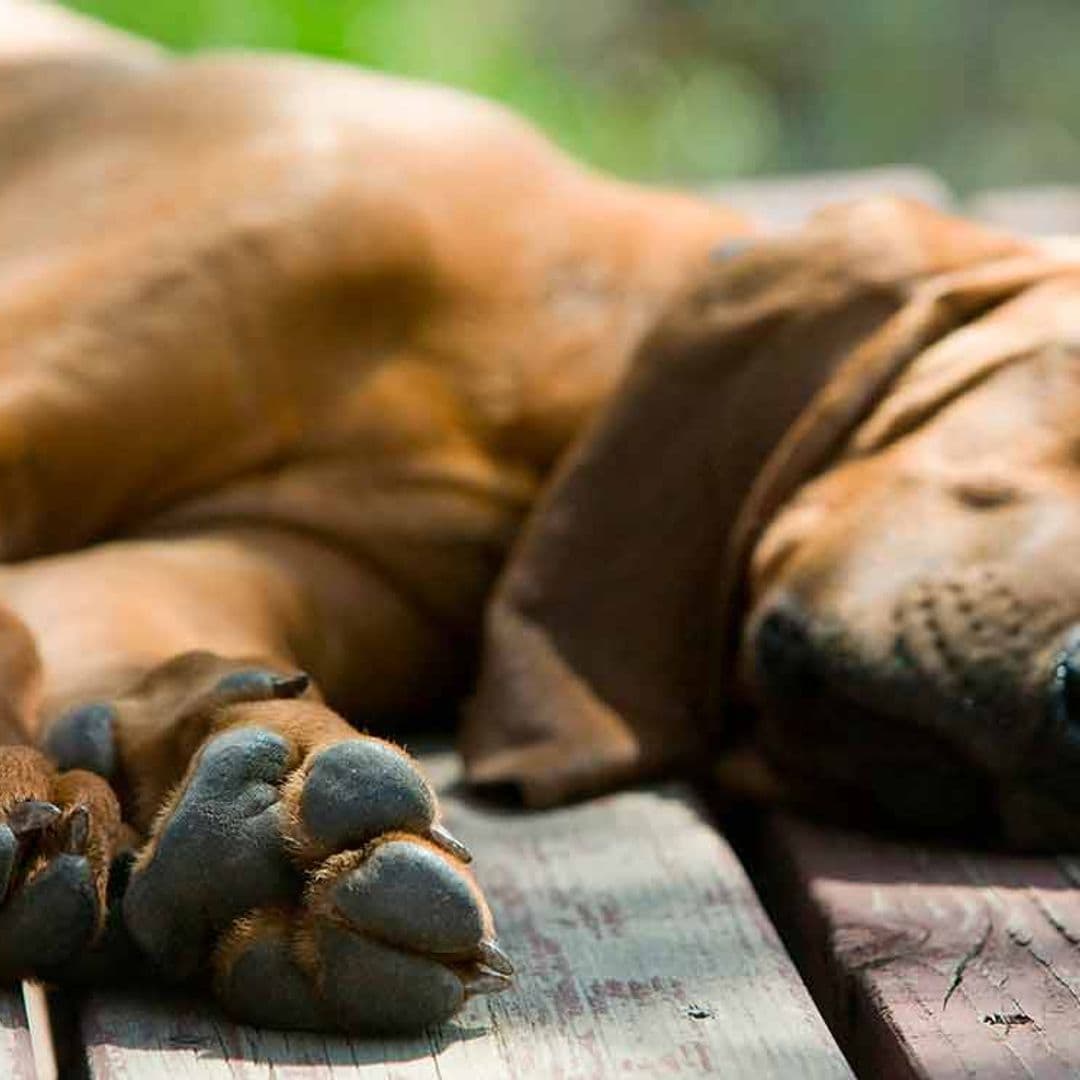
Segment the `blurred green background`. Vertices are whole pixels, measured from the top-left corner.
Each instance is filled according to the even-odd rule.
[[[470,0],[70,0],[68,5],[183,50],[211,44],[294,50],[345,58],[379,69],[447,82],[500,99],[528,115],[569,151],[627,177],[696,182],[771,173],[917,161],[937,170],[961,191],[1018,183],[1075,181],[1080,174],[1080,68],[1071,49],[1080,39],[1080,4],[1075,0]]]

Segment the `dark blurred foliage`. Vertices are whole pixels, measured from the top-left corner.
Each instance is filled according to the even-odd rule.
[[[583,158],[627,176],[697,181],[763,173],[851,167],[896,162],[920,162],[938,170],[962,190],[1022,182],[1071,181],[1080,176],[1080,70],[1072,50],[1080,40],[1080,4],[1073,0],[677,0],[70,0],[70,5],[182,49],[211,45],[294,49],[351,60],[376,68],[453,83],[501,99],[534,119],[560,143]]]

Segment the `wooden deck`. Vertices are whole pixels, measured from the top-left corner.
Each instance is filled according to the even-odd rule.
[[[126,1077],[304,1077],[457,1078],[580,1078],[720,1075],[733,1078],[842,1078],[850,1071],[785,952],[739,862],[684,788],[668,786],[617,795],[572,808],[534,815],[476,806],[454,791],[452,757],[446,753],[421,756],[430,775],[441,781],[449,825],[471,846],[505,946],[520,970],[515,991],[474,1001],[455,1021],[418,1039],[362,1041],[264,1032],[234,1025],[201,1003],[98,993],[83,1005],[80,1024],[90,1076],[98,1080]]]
[[[27,1018],[26,1001],[22,992],[0,991],[0,1076],[9,1077],[13,1080],[34,1080],[42,1073],[46,1073],[40,1080],[46,1080],[53,1060],[50,1034],[47,1021],[38,1013],[34,1034],[44,1041],[35,1056],[31,1033]],[[44,998],[39,988],[28,984],[25,988],[25,998],[29,1000],[32,1009],[36,1004],[40,1008]]]
[[[629,1076],[836,1077],[874,1077],[1080,1077],[1080,858],[1022,858],[888,841],[774,815],[760,824],[754,865],[781,941],[736,856],[687,788],[674,785],[629,792],[563,810],[526,816],[472,803],[455,785],[452,756],[434,752],[423,759],[442,787],[451,825],[472,847],[505,944],[521,971],[514,992],[474,1002],[456,1021],[411,1040],[353,1040],[261,1031],[232,1024],[202,1000],[99,992],[65,1007],[52,1040],[42,992],[0,993],[0,1078],[51,1078],[57,1048],[61,1074],[83,1077],[403,1078],[533,1078],[573,1080]],[[918,169],[900,168],[729,185],[717,195],[785,225],[832,200],[893,189],[1036,233],[1080,232],[1080,190],[1059,188],[988,193],[960,204],[937,178]]]
[[[1048,1080],[1080,1075],[1080,861],[1068,858],[1025,858],[886,841],[778,816],[767,825],[762,853],[776,916],[821,1009],[859,1075],[874,1078],[953,1077],[1001,1078],[1022,1076]]]

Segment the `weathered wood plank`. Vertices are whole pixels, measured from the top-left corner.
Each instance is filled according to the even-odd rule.
[[[454,1022],[419,1039],[355,1041],[264,1032],[231,1024],[205,1006],[169,999],[154,1001],[98,993],[86,1003],[82,1023],[92,1077],[318,1077],[347,1075],[390,1078],[574,1078],[648,1075],[751,1077],[835,1077],[851,1075],[733,855],[680,787],[628,793],[545,814],[521,814],[473,805],[451,790],[446,797],[449,823],[476,853],[478,871],[494,907],[502,941],[520,967],[516,991],[476,1001]],[[445,788],[452,771],[449,754],[424,759]]]
[[[709,195],[774,227],[796,226],[816,211],[829,204],[882,195],[896,195],[915,199],[946,210],[952,205],[953,197],[945,182],[930,170],[914,165],[896,165],[853,170],[764,177],[718,185],[708,190]]]
[[[1080,1075],[1080,865],[1076,860],[996,855],[875,839],[778,816],[767,827],[761,855],[770,878],[773,912],[837,1038],[860,1075],[879,1077],[1074,1077]]]
[[[24,981],[21,985],[21,1000],[22,1012],[29,1048],[31,1074],[38,1080],[57,1080],[60,1070],[46,991],[43,985],[34,981]],[[20,1032],[20,1053],[25,1056],[25,1043]],[[10,1075],[5,1072],[0,1075]]]
[[[42,1080],[48,1078],[48,1065],[52,1057],[47,1028],[41,1034],[44,1039],[40,1052],[42,1068],[38,1069],[35,1065],[34,1050],[22,992],[18,989],[2,988],[0,992],[0,1077],[16,1080],[34,1080],[43,1072]],[[30,992],[32,1001],[36,1001],[39,990],[35,987]]]
[[[965,212],[988,223],[1030,234],[1047,235],[1080,234],[1080,187],[1073,185],[1047,185],[985,191],[977,194],[968,201]]]

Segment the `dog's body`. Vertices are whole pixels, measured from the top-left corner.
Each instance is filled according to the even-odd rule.
[[[501,110],[455,94],[296,59],[224,57],[184,60],[17,3],[0,60],[0,483],[2,713],[12,742],[43,740],[52,760],[25,746],[0,751],[1,971],[85,976],[127,932],[164,975],[213,973],[221,1000],[247,1019],[291,1026],[368,1029],[437,1020],[508,974],[486,907],[423,781],[400,750],[357,733],[321,700],[363,727],[448,707],[471,687],[484,602],[527,513],[540,502],[496,597],[466,747],[475,780],[516,783],[533,804],[586,793],[715,746],[695,720],[714,697],[711,621],[751,605],[745,638],[755,701],[798,697],[788,645],[797,637],[804,671],[809,633],[790,613],[807,609],[831,626],[854,611],[819,563],[842,566],[877,491],[911,490],[919,461],[862,434],[866,460],[835,461],[850,436],[890,391],[897,374],[928,345],[1032,288],[1047,332],[1026,344],[1061,391],[1035,442],[1000,424],[1027,468],[1061,472],[1055,491],[1071,506],[1066,458],[1074,388],[1059,359],[1076,275],[1014,241],[911,208],[884,204],[828,217],[800,238],[709,256],[750,229],[740,218],[705,202],[625,186],[582,171]],[[978,412],[1008,413],[995,394],[1037,400],[1039,379],[1009,392],[987,363],[922,411],[959,446],[977,446]],[[910,537],[883,578],[905,585],[934,562],[978,561],[988,549],[985,514],[941,534],[961,538],[923,558]],[[110,887],[119,898],[127,874],[109,865],[127,843],[141,846],[113,927],[100,935]],[[1080,606],[1066,604],[1028,650],[1045,660]],[[1007,503],[998,485],[962,485],[969,509]],[[977,385],[991,404],[950,413],[943,405]],[[1073,528],[1071,510],[1047,533],[1053,546]],[[751,589],[738,603],[742,566],[751,552]],[[1007,566],[1019,526],[993,552]],[[886,592],[861,585],[866,612]],[[568,449],[614,392],[614,404]]]
[[[11,741],[46,739],[60,766],[86,765],[107,776],[123,798],[125,826],[106,786],[80,769],[59,775],[28,749],[0,755],[9,901],[0,918],[3,970],[69,974],[103,915],[109,862],[129,827],[155,838],[143,850],[126,903],[127,925],[166,975],[197,974],[213,954],[222,997],[249,1018],[305,1026],[406,1026],[452,1012],[465,994],[505,975],[505,962],[490,947],[490,918],[453,842],[438,830],[432,797],[403,755],[357,733],[311,698],[317,694],[364,727],[450,705],[467,687],[484,600],[517,528],[565,446],[610,390],[674,294],[704,266],[713,244],[747,228],[734,214],[679,196],[645,192],[586,173],[501,109],[462,95],[299,59],[220,56],[181,61],[33,5],[4,6],[6,56],[0,56],[0,395],[3,491],[4,710]],[[372,909],[341,915],[381,858],[392,870]],[[159,811],[197,753],[200,759],[171,815]],[[283,790],[281,809],[265,805],[268,780]]]
[[[511,537],[549,469],[586,416],[606,397],[640,339],[735,218],[686,200],[633,190],[585,174],[501,110],[454,94],[300,60],[221,57],[179,62],[112,54],[7,67],[1,135],[6,149],[0,217],[7,375],[27,417],[5,449],[5,482],[20,511],[7,517],[0,545],[9,561],[83,547],[105,535],[202,532],[219,525],[263,527],[321,542],[371,580],[349,582],[333,570],[333,594],[350,587],[379,593],[356,607],[400,607],[401,628],[389,633],[320,617],[297,657],[338,703],[380,716],[416,706],[399,694],[440,696],[448,655],[474,632],[482,600]],[[113,645],[120,668],[144,668],[196,643],[164,640],[130,613],[89,628],[72,650],[100,671],[105,635],[129,634]],[[71,659],[49,656],[49,699],[85,696],[85,686],[66,686]],[[414,639],[412,655],[374,659],[389,639]],[[36,632],[45,628],[31,601],[12,600]],[[231,640],[229,649],[266,652],[272,642]]]

